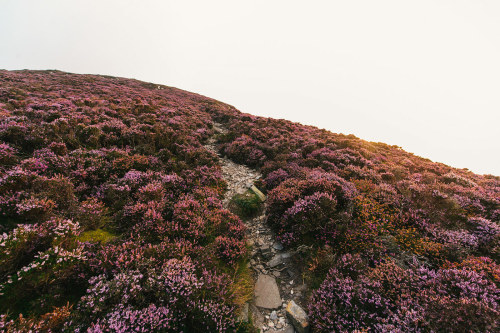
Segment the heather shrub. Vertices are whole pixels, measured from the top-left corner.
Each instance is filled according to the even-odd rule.
[[[496,243],[497,245],[500,238],[500,226],[499,224],[483,218],[478,217],[476,218],[469,218],[468,222],[472,229],[472,234],[476,237],[478,246],[485,250],[491,247]]]
[[[217,236],[215,240],[215,244],[217,256],[222,260],[230,264],[235,264],[237,260],[243,257],[246,252],[246,246],[244,241],[233,238],[221,236]]]
[[[262,151],[258,147],[257,149],[258,144],[248,136],[244,135],[232,141],[230,144],[227,144],[223,151],[226,155],[235,161],[239,163],[246,164],[250,166],[254,166],[261,165],[264,161],[266,157]]]
[[[16,152],[17,154],[17,150],[9,145],[5,143],[0,143],[0,166],[4,167],[7,166],[15,164],[17,159]]]
[[[40,198],[31,196],[21,200],[20,202],[16,204],[16,211],[18,215],[24,222],[29,223],[33,223],[37,221],[44,221],[48,219],[52,214],[53,210],[57,207],[55,202],[47,198]]]
[[[336,227],[337,217],[337,199],[331,195],[326,193],[317,192],[309,196],[296,200],[293,206],[286,210],[282,218],[279,223],[279,229],[281,232],[279,238],[284,244],[289,245],[295,244],[298,242],[310,243],[314,242],[319,238],[325,244],[330,245],[334,243],[338,232]]]
[[[445,269],[433,270],[423,267],[415,266],[408,268],[401,268],[392,261],[383,262],[372,268],[353,269],[345,270],[346,264],[351,267],[359,267],[359,258],[344,256],[330,271],[324,282],[313,294],[309,308],[313,328],[320,332],[363,330],[386,331],[443,331],[453,327],[460,331],[495,331],[498,324],[494,318],[498,315],[498,296],[495,285],[488,281],[485,276],[474,271],[463,269]],[[443,317],[443,313],[451,314]],[[478,314],[482,318],[475,318]]]
[[[188,330],[193,332],[212,331],[231,331],[235,329],[234,314],[235,308],[225,304],[224,298],[229,297],[228,290],[223,287],[224,278],[205,273],[199,273],[191,259],[170,259],[160,269],[150,269],[145,272],[134,270],[116,274],[113,278],[108,279],[103,275],[92,278],[87,293],[78,304],[78,312],[72,323],[72,327],[81,329],[89,327],[91,332],[110,329],[120,327],[126,330],[140,330],[157,329],[171,332]],[[127,312],[137,316],[126,316],[124,322],[122,318]]]
[[[95,198],[89,198],[84,201],[80,204],[78,208],[77,219],[80,225],[85,229],[90,230],[94,230],[102,227],[106,225],[110,220],[108,216],[108,210],[102,202]]]
[[[35,254],[49,248],[52,242],[53,236],[48,224],[36,225],[38,224],[30,225],[20,225],[13,230],[0,236],[0,246],[2,250],[0,253],[0,281],[4,281],[22,267],[29,264]]]
[[[268,220],[278,232],[278,236],[283,243],[289,245],[296,245],[301,242],[308,243],[314,242],[319,234],[322,244],[333,244],[338,234],[338,220],[345,220],[345,213],[349,211],[356,189],[352,184],[333,174],[314,171],[309,174],[307,180],[291,178],[283,182],[268,193]]]
[[[57,175],[50,178],[40,177],[35,180],[33,184],[33,190],[37,196],[42,196],[48,199],[53,201],[57,208],[60,210],[71,212],[76,204],[76,197],[75,197],[73,184],[71,182],[68,178],[61,175]]]
[[[63,330],[66,322],[69,320],[71,314],[72,306],[67,305],[60,307],[56,307],[50,312],[44,314],[38,318],[25,318],[21,313],[16,320],[8,320],[6,315],[0,315],[0,329],[5,332],[11,333],[18,332],[58,332]]]
[[[67,299],[78,299],[81,286],[83,282],[79,276],[77,267],[82,264],[85,259],[82,248],[78,247],[67,251],[62,247],[56,246],[34,256],[33,261],[28,265],[23,267],[15,274],[9,277],[0,287],[0,304],[4,305],[0,307],[0,311],[4,312],[9,309],[14,314],[25,312],[38,314],[42,314],[47,312],[55,306],[61,306],[67,303]]]
[[[210,237],[214,237],[220,235],[231,237],[241,241],[244,238],[246,227],[238,217],[227,210],[218,208],[211,211],[206,217],[207,227],[208,233]]]
[[[279,169],[269,172],[269,173],[265,179],[266,188],[270,190],[278,186],[280,183],[289,178],[289,175],[284,169],[280,168]]]
[[[235,331],[235,308],[248,300],[253,283],[245,271],[245,227],[239,217],[223,208],[221,201],[226,187],[216,155],[202,147],[213,133],[212,121],[220,121],[229,132],[217,136],[219,152],[232,160],[261,170],[261,186],[267,193],[267,219],[281,240],[296,250],[307,284],[316,289],[309,305],[312,327],[318,331],[449,331],[495,331],[498,314],[498,221],[500,216],[499,177],[478,175],[421,158],[396,147],[364,140],[286,121],[241,114],[231,106],[177,89],[125,79],[57,72],[0,72],[0,232],[4,232],[0,252],[0,330],[20,331],[69,330],[110,331],[114,330],[215,331]],[[175,291],[170,278],[192,284],[192,290]]]

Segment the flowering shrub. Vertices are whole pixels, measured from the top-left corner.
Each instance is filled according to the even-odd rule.
[[[220,151],[237,162],[258,167],[263,174],[263,184],[267,193],[267,219],[284,246],[297,248],[304,257],[304,270],[311,286],[320,286],[309,302],[313,331],[445,331],[452,327],[465,331],[494,331],[497,308],[491,297],[487,302],[483,296],[455,294],[454,286],[470,283],[471,288],[486,288],[489,295],[499,294],[493,264],[467,258],[498,261],[500,250],[498,243],[500,178],[492,175],[480,176],[463,169],[456,169],[415,156],[395,146],[364,141],[352,135],[335,134],[316,128],[286,121],[245,115],[228,106],[215,105],[208,108],[230,132],[219,137]],[[344,273],[334,258],[346,254],[343,258],[360,269],[355,273]],[[421,283],[422,267],[428,267],[437,278],[429,286]],[[445,271],[444,266],[463,270],[449,282],[443,278],[452,271]],[[261,152],[257,161],[250,159],[254,150]],[[376,272],[381,278],[370,277]],[[458,326],[450,322],[457,318]],[[448,312],[454,315],[441,316]]]
[[[446,331],[451,327],[460,331],[495,331],[498,327],[497,317],[499,313],[497,288],[482,274],[468,269],[445,269],[431,270],[424,267],[414,266],[406,269],[398,266],[392,261],[382,263],[373,268],[364,267],[360,256],[347,255],[342,257],[330,271],[319,289],[314,292],[309,308],[309,313],[314,327],[321,332],[362,330],[371,329],[378,331]]]
[[[0,330],[107,331],[236,331],[235,297],[231,291],[240,287],[221,272],[234,272],[245,255],[245,227],[238,217],[222,207],[221,199],[226,187],[217,156],[202,146],[214,133],[211,122],[221,122],[228,132],[216,136],[219,152],[233,160],[259,169],[263,175],[261,185],[268,198],[266,208],[268,222],[286,247],[296,248],[315,288],[308,307],[313,331],[445,331],[452,327],[459,331],[495,331],[497,323],[500,197],[500,177],[489,175],[482,176],[423,159],[394,146],[364,140],[286,121],[243,114],[228,105],[177,89],[126,79],[48,71],[0,72],[0,310]]]
[[[7,144],[3,143],[0,143],[0,164],[3,166],[8,166],[16,163],[16,154],[17,152],[15,148],[13,148]]]
[[[338,225],[350,209],[352,200],[356,192],[355,187],[341,178],[333,174],[314,171],[309,174],[306,180],[292,178],[283,182],[268,193],[268,221],[278,230],[278,236],[284,244],[289,245],[305,242],[305,243],[316,242],[318,234],[325,245],[330,245],[335,242],[338,234]]]
[[[132,331],[234,331],[236,326],[235,301],[232,292],[234,282],[220,272],[231,272],[245,254],[244,227],[240,219],[222,208],[221,199],[226,186],[216,156],[202,146],[213,133],[210,114],[206,112],[206,105],[213,103],[210,99],[175,89],[124,79],[51,72],[0,72],[0,278],[0,331]]]
[[[106,208],[104,204],[95,198],[89,198],[80,204],[78,213],[77,218],[79,222],[84,228],[93,230],[103,226],[105,224],[106,224],[108,219],[107,214],[108,209]]]
[[[264,161],[265,157],[264,153],[259,149],[255,147],[258,144],[248,136],[244,135],[236,139],[226,146],[223,151],[226,155],[237,162],[247,164],[251,166],[255,166],[260,164]]]
[[[74,320],[70,325],[77,330],[81,327],[90,327],[89,332],[98,332],[110,330],[141,331],[157,330],[173,332],[185,330],[192,331],[231,331],[235,329],[234,314],[236,308],[224,304],[224,298],[230,297],[224,288],[217,290],[223,280],[217,277],[209,276],[208,272],[197,274],[195,266],[191,260],[185,258],[181,260],[175,259],[168,260],[160,269],[150,269],[144,273],[134,270],[116,274],[113,278],[108,280],[104,275],[97,276],[91,279],[86,295],[82,297],[78,305],[78,312]]]

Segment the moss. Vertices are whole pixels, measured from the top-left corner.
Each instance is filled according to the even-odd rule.
[[[248,190],[243,194],[237,194],[231,199],[230,206],[231,211],[236,214],[241,218],[250,218],[256,216],[260,211],[262,207],[262,204],[257,195]]]
[[[84,232],[79,236],[77,238],[78,241],[83,242],[91,242],[98,243],[96,242],[103,243],[107,243],[115,239],[116,237],[115,235],[107,231],[100,229],[95,229],[97,230],[92,230]]]

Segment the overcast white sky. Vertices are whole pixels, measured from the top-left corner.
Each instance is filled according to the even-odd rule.
[[[91,73],[127,77],[173,86],[205,95],[233,105],[244,112],[296,121],[347,134],[351,133],[363,139],[398,145],[415,154],[457,167],[468,168],[478,173],[500,174],[500,1],[461,0],[327,1],[248,1],[226,0],[177,1],[33,0],[0,0],[0,69],[56,69],[78,73]]]

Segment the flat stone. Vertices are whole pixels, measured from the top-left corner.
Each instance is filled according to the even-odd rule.
[[[287,315],[293,325],[295,329],[298,333],[309,333],[309,326],[308,317],[304,310],[292,300],[288,304],[286,310]]]
[[[293,327],[294,326],[288,325],[290,326],[287,326],[283,332],[284,333],[295,333],[295,331]]]
[[[255,327],[261,327],[264,323],[265,319],[264,317],[257,307],[253,304],[250,304],[250,311],[252,318],[253,323]]]
[[[273,268],[283,263],[283,259],[281,254],[277,254],[268,262],[268,266],[272,268]]]
[[[245,303],[238,317],[238,321],[243,322],[248,322],[249,312],[249,304],[247,303]]]
[[[275,309],[281,307],[281,299],[279,290],[274,277],[267,275],[260,274],[255,285],[254,293],[255,295],[255,304],[259,307],[269,309]]]

